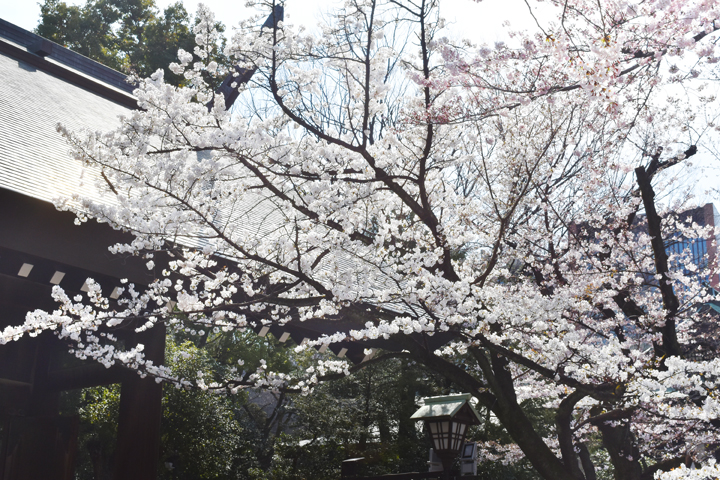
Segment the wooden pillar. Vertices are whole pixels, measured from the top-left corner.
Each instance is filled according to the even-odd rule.
[[[72,480],[74,476],[74,469],[77,445],[79,417],[22,417],[18,416],[10,419],[5,425],[0,474],[1,480]]]
[[[36,342],[36,352],[33,370],[32,391],[28,407],[28,413],[30,416],[43,417],[55,417],[58,415],[60,396],[60,392],[51,390],[48,383],[50,366],[57,353],[58,348],[63,347],[52,332],[46,331],[39,335]]]
[[[157,383],[154,378],[142,378],[134,372],[128,372],[122,383],[120,400],[114,480],[155,480],[157,476],[157,466],[159,458],[160,436],[160,425],[162,414],[162,385]],[[136,335],[137,342],[145,346],[144,352],[147,359],[158,365],[164,363],[165,337],[165,325],[156,325],[154,328]]]
[[[51,332],[44,332],[36,338],[25,338],[18,341],[16,353],[23,353],[16,360],[15,371],[8,371],[10,377],[22,378],[26,376],[27,386],[16,386],[11,383],[7,385],[7,390],[14,391],[14,402],[3,405],[3,410],[10,410],[5,414],[2,447],[0,454],[0,480],[71,480],[74,476],[74,468],[77,446],[79,417],[58,417],[59,392],[48,387],[48,381],[50,367],[62,345]],[[5,353],[13,354],[12,348]],[[4,399],[9,400],[11,395]]]

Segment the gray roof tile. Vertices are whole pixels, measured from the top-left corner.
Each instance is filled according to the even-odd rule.
[[[47,73],[40,69],[30,71],[21,67],[18,60],[0,53],[0,187],[46,201],[80,192],[93,196],[98,196],[92,187],[92,178],[86,179],[84,188],[80,186],[81,165],[69,155],[69,147],[65,140],[56,130],[57,123],[62,123],[75,131],[84,128],[107,130],[118,125],[118,115],[128,114],[128,109],[116,103]]]

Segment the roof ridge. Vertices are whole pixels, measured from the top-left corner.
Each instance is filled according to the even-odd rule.
[[[111,68],[61,45],[0,18],[0,37],[21,47],[41,57],[49,56],[53,61],[128,93],[132,93],[136,86],[127,82],[127,75]]]

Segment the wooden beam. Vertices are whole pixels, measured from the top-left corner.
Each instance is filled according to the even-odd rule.
[[[89,363],[80,366],[51,371],[48,380],[48,389],[51,391],[61,391],[77,389],[121,383],[128,371],[117,365],[107,368],[98,363]]]
[[[49,74],[67,81],[67,82],[97,94],[102,97],[126,107],[130,109],[137,109],[137,99],[130,94],[103,82],[95,80],[89,76],[75,71],[58,62],[27,51],[9,42],[4,39],[0,38],[0,52],[6,55],[22,61]]]
[[[50,281],[56,271],[67,273],[61,284],[66,283],[75,270],[84,270],[87,276],[105,276],[117,279],[127,278],[136,284],[147,285],[155,279],[155,273],[147,270],[146,263],[142,258],[123,255],[113,255],[108,251],[108,247],[117,243],[133,241],[132,235],[115,230],[108,225],[90,221],[79,226],[74,224],[74,213],[57,211],[52,204],[4,189],[0,188],[0,204],[9,206],[0,210],[0,247],[43,259],[47,265],[46,277],[43,281],[50,285]],[[37,264],[31,272],[31,276],[37,275]],[[10,273],[17,276],[17,270]]]

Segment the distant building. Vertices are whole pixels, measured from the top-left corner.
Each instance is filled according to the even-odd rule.
[[[692,258],[694,263],[699,267],[704,268],[710,265],[716,265],[718,261],[717,244],[720,239],[720,235],[712,235],[708,238],[691,240],[685,239],[679,236],[666,239],[666,250],[669,254],[674,254],[679,255],[689,253]],[[690,224],[694,223],[700,226],[709,226],[714,228],[720,225],[720,214],[711,202],[703,206],[695,208],[684,212],[679,215],[679,221]],[[716,289],[720,286],[720,275],[715,273],[706,278],[707,284]]]

